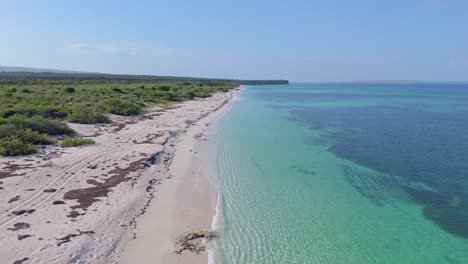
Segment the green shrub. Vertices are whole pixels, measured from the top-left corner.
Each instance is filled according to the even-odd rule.
[[[68,122],[84,124],[108,123],[112,122],[109,118],[103,115],[103,111],[98,109],[94,107],[84,107],[86,106],[78,107],[78,106],[73,108],[67,118]]]
[[[124,91],[117,87],[113,87],[112,90],[112,91],[120,93],[124,93]]]
[[[156,89],[162,91],[169,91],[171,88],[171,86],[165,85],[159,85],[161,86],[157,86]]]
[[[70,93],[75,93],[75,88],[73,87],[67,87],[66,89],[65,87],[65,92]]]
[[[113,114],[120,115],[128,116],[133,115],[137,115],[141,113],[142,111],[142,107],[133,103],[114,98],[110,98],[101,101],[100,106],[106,111]]]
[[[22,142],[34,144],[50,144],[54,143],[54,140],[47,136],[48,135],[41,134],[35,131],[30,130],[32,129],[21,130],[16,127],[15,126],[10,124],[5,124],[7,125],[0,125],[0,139],[7,139],[15,137],[21,140]]]
[[[36,116],[34,115],[39,115],[45,118],[66,118],[67,114],[66,110],[62,107],[50,105],[30,105],[32,106],[24,105],[20,105],[5,110],[0,112],[0,117],[6,118],[17,114],[22,115],[29,117]]]
[[[16,136],[21,140],[25,142],[37,145],[38,144],[46,145],[55,143],[54,142],[54,140],[48,136],[44,134],[41,134],[37,132],[30,129],[27,129],[23,131],[19,131]]]
[[[212,94],[207,91],[196,91],[195,93],[194,91],[194,96],[200,98],[204,98],[212,96],[210,95]]]
[[[64,123],[58,120],[54,119],[45,119],[44,117],[40,116],[27,117],[20,115],[15,115],[9,117],[5,119],[0,119],[0,124],[10,124],[21,130],[31,129],[32,130],[41,133],[51,135],[73,134],[75,132]]]
[[[37,150],[35,146],[30,143],[24,142],[19,139],[15,137],[11,137],[13,138],[0,139],[0,155],[5,156],[11,156],[26,155],[31,154],[37,152]]]
[[[160,99],[166,101],[181,101],[182,98],[178,96],[175,92],[159,90],[152,90],[148,92],[148,94],[149,96]]]
[[[61,141],[61,146],[64,147],[73,147],[87,145],[96,143],[95,142],[95,141],[91,139],[85,138],[67,138]]]
[[[195,92],[191,91],[185,91],[182,93],[182,97],[184,97],[186,99],[190,99],[190,100],[194,98],[195,96]]]

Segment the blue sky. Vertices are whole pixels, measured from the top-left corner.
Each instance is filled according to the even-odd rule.
[[[117,73],[243,78],[284,78],[296,81],[414,80],[441,80],[468,81],[468,0],[383,0],[261,1],[249,0],[226,1],[203,0],[191,1],[187,0],[93,1],[47,1],[0,0],[0,65],[33,67]]]

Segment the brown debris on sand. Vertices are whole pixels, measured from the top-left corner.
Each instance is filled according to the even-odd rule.
[[[16,216],[21,215],[26,213],[29,214],[33,214],[31,213],[35,212],[35,209],[30,209],[26,210],[23,209],[19,210],[13,211],[10,213]]]
[[[19,223],[15,223],[13,228],[9,228],[6,230],[15,231],[22,229],[26,229],[30,227],[30,224],[22,222],[17,222]]]
[[[117,133],[122,130],[126,127],[126,124],[125,123],[122,123],[118,124],[116,128],[111,132],[116,133]]]
[[[98,197],[107,197],[112,188],[118,185],[122,182],[126,181],[130,178],[127,177],[129,173],[143,169],[145,164],[146,158],[144,158],[133,162],[129,164],[127,168],[123,169],[117,166],[116,169],[109,171],[109,173],[114,175],[104,180],[104,182],[99,182],[95,180],[87,180],[87,183],[94,185],[93,187],[71,190],[64,194],[64,199],[69,200],[75,200],[80,204],[70,207],[73,209],[81,208],[82,209],[86,209],[94,203],[99,201]]]
[[[10,162],[3,163],[7,165],[1,169],[0,172],[0,179],[1,179],[18,176],[22,176],[26,174],[27,173],[16,173],[17,171],[25,169],[31,169],[36,167],[32,164],[27,164],[21,165],[15,164],[11,164],[11,160]]]
[[[19,240],[23,240],[24,239],[33,236],[31,235],[17,235],[17,239]]]
[[[71,242],[71,238],[77,237],[85,234],[90,235],[96,233],[93,231],[85,231],[75,230],[79,233],[77,234],[69,234],[64,237],[56,239],[60,241],[57,244],[57,246],[60,246],[65,243]]]
[[[80,214],[78,211],[74,210],[70,212],[67,216],[67,217],[72,218],[76,218],[81,215],[86,215],[83,213]]]
[[[25,258],[18,260],[14,261],[13,264],[21,264],[30,259],[26,257]]]
[[[11,203],[19,200],[20,196],[18,195],[14,197],[9,200],[8,199],[8,203]]]
[[[44,161],[48,161],[52,159],[61,157],[61,156],[66,152],[62,151],[56,150],[58,151],[53,151],[49,153],[42,157],[43,162]]]
[[[153,141],[164,134],[158,133],[156,134],[150,134],[146,135],[146,140],[140,142],[136,142],[136,144],[151,144],[155,142]]]
[[[96,169],[97,168],[97,164],[93,164],[95,165],[90,165],[86,168],[92,169]]]
[[[206,250],[206,242],[212,238],[216,237],[216,233],[212,231],[200,231],[198,232],[192,232],[181,236],[175,243],[175,254],[182,254],[183,251],[187,250],[198,254]]]

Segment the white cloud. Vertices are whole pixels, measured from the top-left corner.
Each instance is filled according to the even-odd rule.
[[[75,54],[87,54],[110,55],[119,55],[140,56],[144,56],[165,55],[173,53],[173,51],[169,49],[162,48],[156,45],[145,44],[141,43],[123,43],[119,44],[101,43],[76,43],[65,47],[60,51],[64,53]]]

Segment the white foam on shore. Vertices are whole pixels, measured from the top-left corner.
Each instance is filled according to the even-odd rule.
[[[221,220],[220,207],[220,200],[221,195],[219,191],[218,190],[217,198],[217,202],[215,210],[215,214],[213,217],[213,219],[211,227],[213,231],[218,231],[220,224]]]
[[[214,264],[216,263],[215,258],[215,252],[214,248],[209,248],[208,253],[208,264]]]
[[[217,200],[215,209],[215,213],[212,219],[211,230],[219,234],[221,233],[223,220],[222,216],[221,199],[221,193],[218,185]],[[208,264],[220,264],[219,258],[217,255],[218,251],[217,244],[214,240],[208,248]],[[216,134],[212,129],[216,130],[217,124],[222,117],[230,110],[231,106],[227,105],[217,116],[213,121],[210,127],[211,133]],[[239,97],[239,93],[233,93],[233,97],[230,101],[230,103],[242,100]],[[239,86],[240,91],[245,89],[243,86]],[[218,177],[219,173],[215,173],[216,177]],[[218,169],[216,166],[216,172]],[[211,138],[215,137],[214,136],[210,137]]]
[[[221,195],[219,191],[218,190],[217,197],[217,202],[215,210],[215,213],[213,217],[211,227],[212,231],[219,232],[222,221],[221,210],[220,212],[221,200]],[[208,252],[208,264],[215,264],[217,263],[216,259],[216,245],[212,245],[209,247]]]

